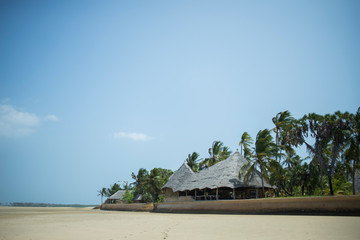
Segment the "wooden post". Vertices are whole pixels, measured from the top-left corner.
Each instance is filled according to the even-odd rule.
[[[256,188],[256,200],[258,197],[258,188]]]
[[[197,200],[197,189],[195,189],[195,200]]]
[[[218,200],[218,187],[216,190],[216,200]]]
[[[187,198],[187,193],[188,191],[186,189],[185,194],[186,192],[186,196]]]
[[[204,199],[207,200],[206,197],[206,187],[204,190]]]
[[[236,199],[235,190],[235,188],[233,188],[233,199]]]

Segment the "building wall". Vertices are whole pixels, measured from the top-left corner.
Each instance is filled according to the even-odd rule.
[[[155,211],[157,212],[178,213],[232,213],[249,214],[259,213],[296,214],[315,214],[338,215],[349,215],[360,216],[360,196],[340,196],[318,197],[296,198],[276,198],[248,199],[230,200],[208,201],[166,202],[157,204]]]
[[[172,189],[168,188],[165,188],[164,191],[164,201],[167,202],[173,202],[178,201],[179,196],[178,192],[173,193]]]
[[[172,202],[167,202],[155,204],[103,204],[101,207],[102,210],[138,211],[150,211],[172,213],[170,212],[185,213],[216,213],[249,214],[259,213],[262,214],[270,213],[283,214],[316,214],[333,215],[356,216],[360,216],[360,195],[354,196],[339,196],[317,197],[295,198],[278,198],[229,200],[212,201]]]
[[[153,211],[154,207],[154,204],[152,203],[137,203],[125,204],[120,203],[116,204],[103,204],[100,209],[103,210],[108,210],[125,211]]]

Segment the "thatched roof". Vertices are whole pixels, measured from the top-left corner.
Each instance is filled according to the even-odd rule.
[[[118,190],[115,194],[112,195],[107,199],[111,199],[118,200],[118,199],[122,200],[126,191],[127,190]]]
[[[224,187],[234,188],[245,187],[243,176],[240,180],[239,178],[239,174],[241,167],[245,165],[248,161],[238,152],[236,152],[227,159],[199,172],[200,173],[194,173],[186,163],[185,161],[180,168],[172,175],[170,177],[168,181],[163,188],[171,188],[175,192],[180,191],[209,188],[212,189]],[[259,172],[254,172],[247,183],[246,187],[252,187],[261,188],[261,178]],[[264,180],[264,186],[268,188],[274,188],[271,185]]]

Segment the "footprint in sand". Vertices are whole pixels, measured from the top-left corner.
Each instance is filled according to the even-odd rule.
[[[168,238],[168,234],[171,229],[172,228],[167,228],[163,233],[162,231],[163,237],[163,239],[167,239]]]

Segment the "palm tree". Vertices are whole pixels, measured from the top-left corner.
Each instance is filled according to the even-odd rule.
[[[264,197],[265,197],[264,178],[269,181],[269,176],[268,172],[269,168],[269,163],[272,159],[276,152],[276,148],[269,130],[265,129],[266,130],[260,130],[257,135],[255,143],[255,147],[253,152],[252,157],[248,162],[248,163],[243,166],[240,171],[240,176],[244,173],[244,180],[246,185],[253,173],[255,173],[259,168],[260,170],[262,184],[262,188]]]
[[[230,156],[232,152],[229,148],[230,147],[224,146],[221,150],[219,154],[218,161],[218,162],[222,161],[226,159]]]
[[[281,149],[283,144],[279,144],[280,142],[284,143],[286,141],[281,141],[281,139],[285,139],[285,135],[286,135],[288,131],[291,126],[291,124],[294,120],[289,111],[285,110],[287,111],[281,112],[279,112],[272,120],[275,126],[274,129],[272,129],[275,133],[276,134],[275,139],[276,145],[278,148],[278,152],[276,155],[276,161],[280,161],[278,159],[281,153]]]
[[[122,190],[119,184],[115,183],[114,184],[109,187],[111,188],[106,189],[106,193],[105,196],[109,197],[117,192],[117,191]]]
[[[334,195],[333,187],[332,182],[332,177],[334,170],[335,164],[337,163],[341,153],[345,147],[345,146],[349,141],[351,133],[350,122],[350,114],[346,112],[342,113],[338,111],[333,114],[329,115],[325,115],[324,128],[325,135],[331,143],[330,145],[332,149],[330,161],[328,165],[327,174],[329,182],[330,192],[331,195]]]
[[[302,159],[299,158],[301,157],[297,155],[294,149],[289,146],[285,146],[285,154],[284,154],[280,156],[284,157],[284,161],[280,164],[288,166],[287,167],[287,168],[291,168],[296,164],[297,164],[302,161],[307,159],[308,158]]]
[[[190,155],[189,153],[187,158],[186,160],[187,164],[193,171],[194,172],[198,172],[199,170],[199,164],[197,162],[199,155],[197,152],[194,152]]]
[[[351,168],[353,187],[353,195],[357,194],[356,193],[356,187],[355,176],[357,167],[360,163],[360,107],[359,107],[356,114],[350,116],[351,120],[351,125],[352,133],[350,139],[349,137],[348,147],[344,153],[344,157],[349,164],[351,160],[352,162],[352,170]]]
[[[150,171],[150,172],[148,180],[149,193],[152,195],[153,199],[154,202],[158,201],[160,195],[162,191],[162,189],[161,189],[168,180],[168,178],[174,173],[170,170],[168,169],[156,168],[155,168]]]
[[[228,147],[222,145],[224,144],[220,141],[214,141],[211,148],[210,147],[208,151],[209,153],[209,158],[205,158],[200,164],[200,168],[204,168],[209,167],[221,161],[226,159],[230,156],[231,152]]]
[[[241,137],[241,142],[240,140],[239,144],[241,148],[241,153],[245,158],[249,158],[251,155],[251,149],[250,145],[253,144],[253,140],[250,135],[246,132],[244,132]],[[244,147],[244,152],[243,150]]]
[[[103,196],[106,196],[107,190],[106,188],[102,188],[101,190],[98,190],[98,196],[101,196],[101,204],[103,204]]]
[[[140,168],[137,175],[134,173],[132,173],[132,178],[136,181],[132,183],[134,185],[135,189],[135,194],[143,194],[149,191],[148,188],[149,177],[149,173],[146,169],[142,168]]]
[[[300,145],[305,144],[309,152],[311,152],[318,161],[321,166],[322,170],[324,170],[327,176],[331,195],[334,194],[332,183],[332,176],[334,171],[334,167],[339,157],[340,153],[348,141],[350,134],[351,125],[348,113],[343,114],[337,111],[335,114],[322,116],[314,113],[306,115],[294,124],[293,128],[290,132],[289,136],[286,140],[292,145],[296,147]],[[330,158],[327,161],[325,151],[329,146],[331,149]],[[308,136],[311,136],[314,140],[314,144],[312,145],[308,143]]]

